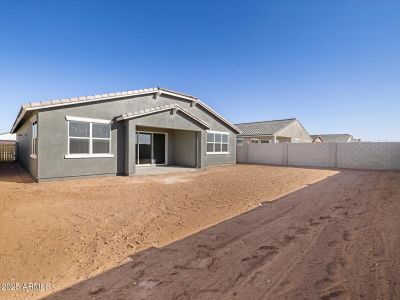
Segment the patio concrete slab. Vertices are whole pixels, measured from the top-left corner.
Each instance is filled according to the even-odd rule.
[[[136,166],[136,171],[135,175],[149,175],[164,174],[169,173],[194,171],[199,170],[198,168],[194,168],[178,166],[169,165],[167,166]]]

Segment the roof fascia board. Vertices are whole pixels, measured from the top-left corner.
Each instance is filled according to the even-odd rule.
[[[193,101],[197,99],[198,98],[189,97],[179,94],[167,91],[161,89],[160,91],[162,96],[162,94],[169,95],[175,97],[176,97],[188,100],[189,101]]]
[[[172,107],[167,107],[169,108],[165,108],[157,110],[156,110],[145,112],[139,114],[135,114],[127,116],[120,116],[115,119],[118,121],[130,119],[136,118],[144,116],[161,112],[168,111],[172,109]]]
[[[125,120],[130,119],[138,118],[149,115],[154,114],[155,114],[166,111],[175,110],[180,111],[191,118],[192,119],[201,124],[208,129],[211,127],[207,124],[207,123],[191,114],[185,110],[179,107],[169,107],[163,109],[146,112],[140,114],[136,114],[124,117],[123,116],[117,117],[117,121]]]
[[[20,122],[24,116],[26,111],[26,109],[22,107],[21,108],[18,114],[17,118],[14,123],[11,129],[10,133],[15,133],[14,131],[16,127]]]

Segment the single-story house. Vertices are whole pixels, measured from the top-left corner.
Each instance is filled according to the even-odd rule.
[[[325,143],[332,142],[341,143],[360,142],[360,139],[354,139],[352,135],[348,134],[319,134],[317,135],[312,135],[310,136],[314,139],[318,137]]]
[[[309,143],[313,141],[309,134],[299,121],[295,118],[288,119],[265,121],[234,124],[242,131],[238,136],[238,144],[245,143]]]
[[[324,142],[321,136],[319,135],[310,135],[313,141],[311,142],[316,143],[322,143]]]
[[[15,134],[7,133],[9,132],[0,134],[0,143],[5,144],[14,144],[16,141],[16,136]]]
[[[198,98],[193,96],[161,88],[151,88],[130,91],[38,102],[23,105],[10,132],[17,134],[18,152],[19,161],[32,175],[36,181],[42,181],[60,178],[70,178],[88,176],[113,175],[134,175],[137,167],[157,165],[173,165],[199,168],[211,165],[236,164],[236,137],[240,130]]]

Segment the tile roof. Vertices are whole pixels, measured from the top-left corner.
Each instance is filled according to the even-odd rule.
[[[21,109],[12,127],[11,132],[15,132],[16,129],[27,111],[30,111],[49,107],[53,107],[91,102],[106,100],[117,99],[123,97],[127,97],[137,95],[155,94],[156,93],[174,96],[186,99],[190,101],[194,101],[226,124],[235,131],[239,133],[241,131],[226,119],[216,112],[210,107],[196,97],[191,95],[178,92],[163,88],[158,87],[154,88],[139,89],[121,92],[108,93],[98,94],[94,95],[60,99],[56,99],[45,101],[33,102],[26,104],[22,105]]]
[[[26,108],[36,108],[49,106],[56,105],[73,103],[89,101],[107,99],[118,97],[145,94],[150,93],[154,93],[159,91],[163,91],[172,93],[180,95],[188,98],[197,99],[196,97],[182,93],[174,92],[170,90],[160,88],[150,88],[133,90],[120,92],[107,93],[85,96],[75,97],[59,99],[47,100],[48,101],[33,102],[25,104],[21,107]]]
[[[255,136],[270,135],[274,135],[294,121],[296,121],[296,118],[289,119],[275,120],[268,121],[264,121],[247,123],[234,124],[243,132],[239,135],[246,136]]]
[[[164,111],[172,110],[174,109],[182,112],[199,123],[203,125],[208,129],[211,128],[207,123],[192,114],[178,105],[176,104],[170,104],[166,105],[163,105],[150,108],[143,109],[136,111],[128,113],[126,113],[116,118],[118,121],[121,120],[129,119],[139,117]]]
[[[320,134],[316,135],[311,135],[312,138],[319,136],[325,143],[332,142],[339,142],[337,143],[343,142],[345,143],[351,141],[353,138],[353,136],[349,134]]]

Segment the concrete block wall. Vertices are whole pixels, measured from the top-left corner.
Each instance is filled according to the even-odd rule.
[[[237,158],[237,162],[247,162],[247,157],[248,149],[247,151],[248,145],[249,144],[238,144],[237,147],[236,152]]]
[[[322,143],[308,144],[310,143],[298,144],[285,143],[277,144],[245,144],[238,147],[237,163],[255,163],[288,166],[320,167],[331,168],[365,169],[372,170],[400,170],[400,143],[371,143],[367,142],[365,143]]]
[[[386,142],[384,143],[367,142],[363,143],[341,143],[337,144],[337,167],[340,168],[362,169],[379,170],[400,170],[400,143],[390,143]]]
[[[262,144],[248,144],[248,163],[257,163],[260,161],[265,161],[266,164],[282,165],[286,158],[284,160],[284,155],[283,148],[288,144],[282,144],[278,143],[274,144],[266,144],[268,143]]]
[[[336,168],[336,143],[321,143],[309,144],[303,143],[301,144],[286,144],[288,148],[288,165],[293,166],[302,166],[319,167]]]

